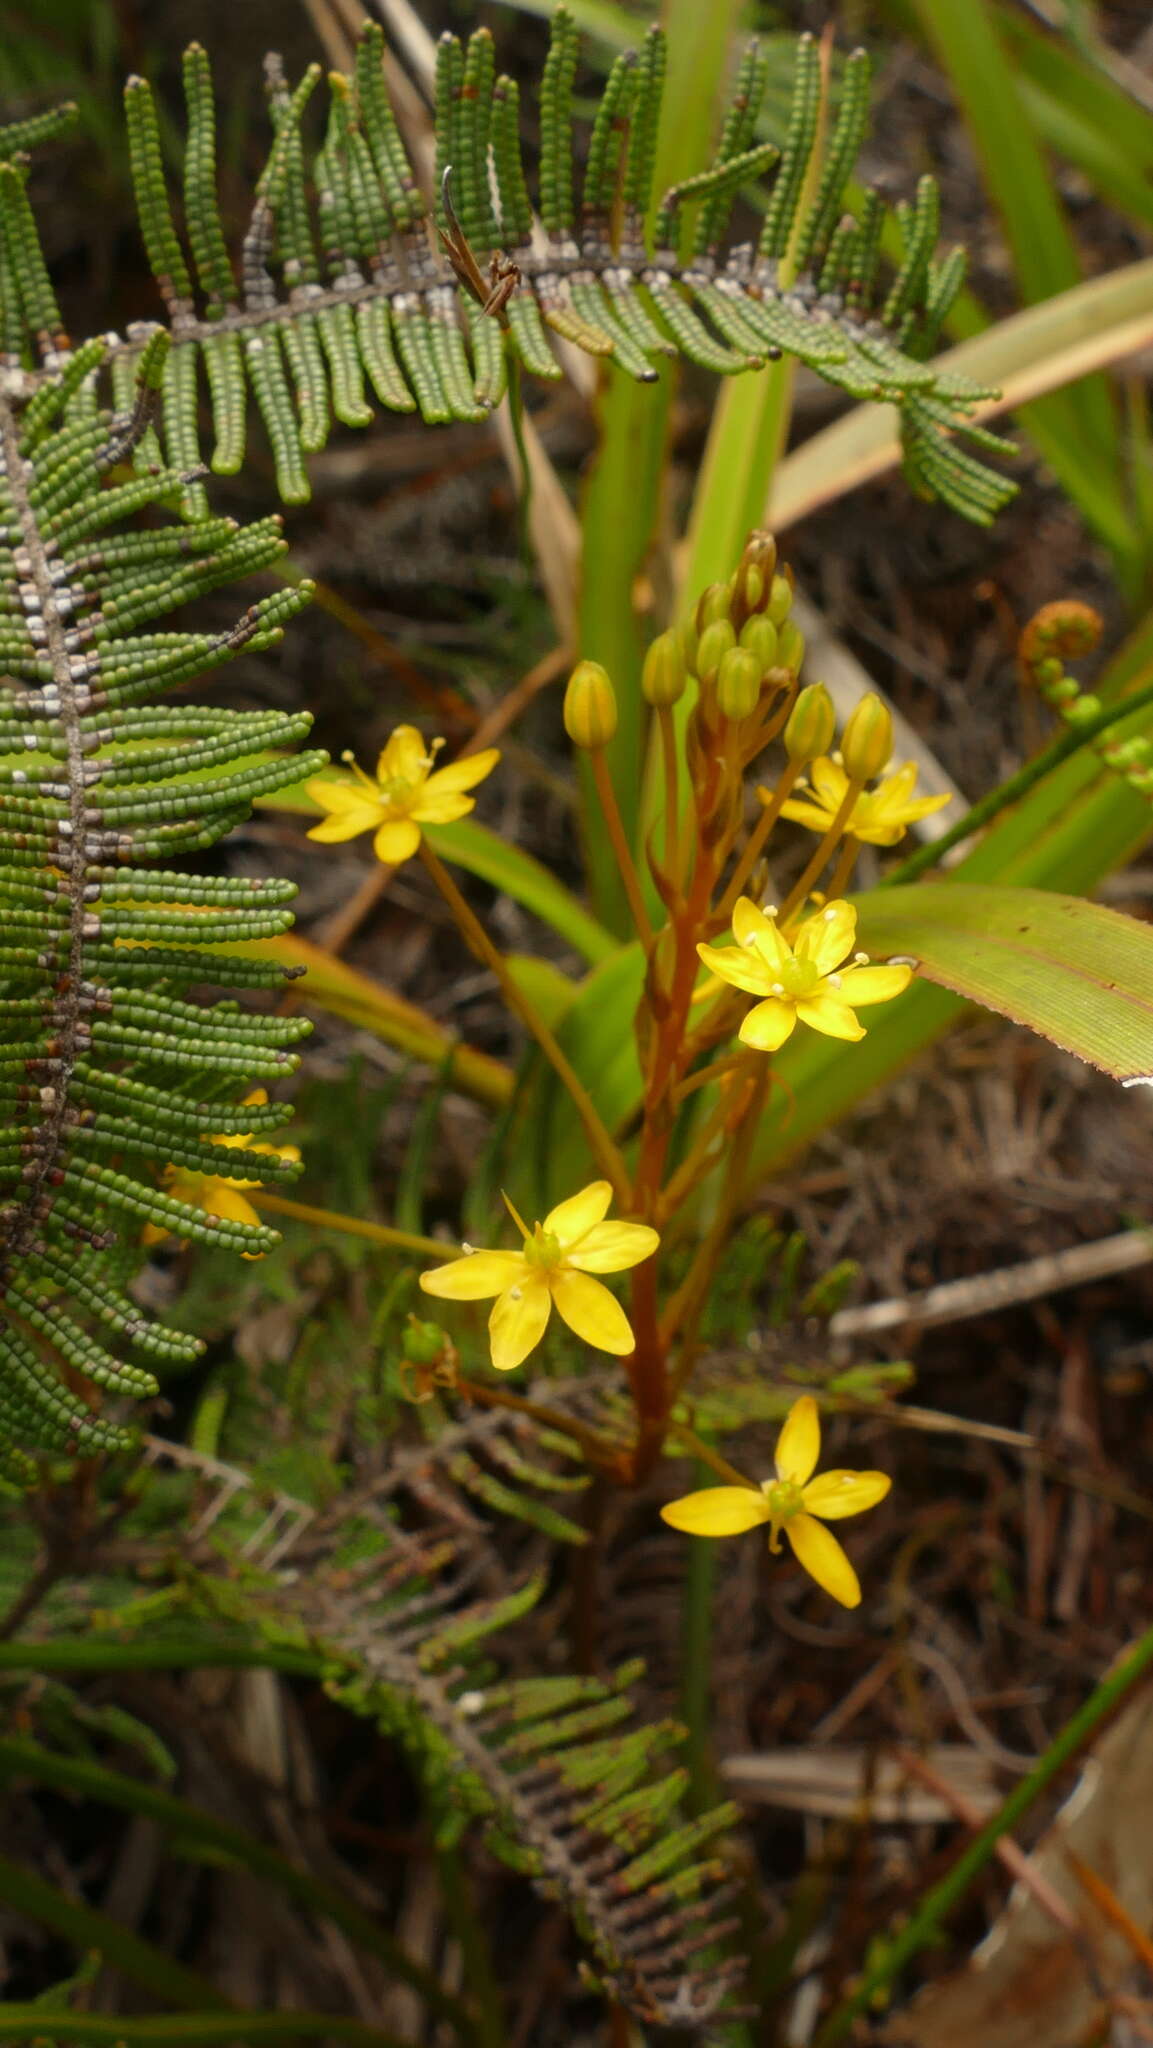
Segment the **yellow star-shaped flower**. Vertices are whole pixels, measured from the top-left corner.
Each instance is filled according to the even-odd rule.
[[[621,1272],[638,1264],[658,1249],[659,1233],[645,1225],[604,1221],[613,1194],[609,1181],[597,1181],[556,1207],[530,1233],[509,1202],[508,1207],[524,1238],[521,1252],[466,1250],[464,1257],[419,1276],[422,1290],[441,1299],[474,1300],[497,1297],[489,1322],[492,1362],[499,1371],[519,1366],[544,1335],[553,1303],[572,1332],[594,1348],[622,1356],[634,1350],[635,1338],[621,1306],[593,1274]]]
[[[734,906],[732,928],[738,946],[721,948],[698,944],[698,955],[711,972],[730,985],[762,998],[746,1015],[738,1032],[741,1041],[760,1050],[775,1051],[791,1035],[798,1020],[831,1037],[858,1042],[865,1034],[854,1007],[891,1000],[908,986],[913,971],[906,965],[868,965],[865,954],[854,955],[853,964],[842,966],[853,951],[858,915],[846,901],[830,902],[802,923],[791,947],[773,918],[744,896]]]
[[[419,849],[421,825],[451,823],[474,809],[474,798],[464,794],[487,776],[500,759],[499,749],[486,749],[437,771],[433,763],[442,741],[433,741],[428,748],[417,728],[403,724],[394,731],[378,759],[375,781],[353,762],[354,780],[325,776],[312,777],[305,785],[306,792],[328,815],[308,832],[308,838],[329,844],[352,839],[368,829],[375,831],[374,850],[380,862],[394,866],[410,858]]]
[[[162,1176],[162,1184],[166,1192],[213,1217],[254,1226],[260,1226],[261,1217],[241,1190],[260,1186],[257,1180],[219,1176],[169,1165]],[[222,1149],[244,1149],[286,1160],[300,1161],[300,1150],[293,1144],[279,1145],[255,1139],[251,1133],[212,1136],[211,1142]],[[173,1234],[161,1226],[145,1224],[142,1235],[144,1244],[154,1244],[165,1240]],[[245,1097],[243,1106],[264,1105],[268,1100],[267,1091],[258,1087]],[[262,1253],[244,1253],[244,1257],[254,1259],[262,1257]]]
[[[917,774],[916,764],[909,762],[881,781],[876,789],[859,794],[843,828],[845,835],[874,845],[893,846],[901,839],[908,825],[939,810],[951,800],[948,794],[913,797]],[[847,792],[849,779],[840,761],[827,756],[816,759],[809,768],[810,791],[788,800],[782,807],[781,815],[804,825],[823,836],[830,830]]]
[[[795,1402],[786,1419],[775,1450],[775,1478],[756,1485],[708,1487],[669,1503],[660,1510],[663,1520],[682,1532],[712,1537],[735,1535],[768,1522],[770,1550],[779,1552],[782,1529],[798,1561],[821,1588],[846,1607],[857,1607],[862,1596],[858,1578],[841,1545],[823,1524],[865,1511],[880,1502],[890,1490],[890,1477],[878,1471],[833,1470],[813,1478],[820,1450],[820,1420],[817,1402],[807,1394]]]

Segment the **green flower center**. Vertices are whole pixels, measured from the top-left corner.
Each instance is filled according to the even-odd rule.
[[[563,1248],[555,1233],[544,1230],[543,1225],[536,1223],[532,1237],[524,1239],[523,1255],[527,1264],[545,1271],[552,1270],[560,1264],[563,1256]]]
[[[777,978],[786,996],[794,1000],[803,1000],[814,994],[818,989],[822,978],[814,962],[793,958],[777,972]]]
[[[774,1525],[785,1523],[804,1508],[803,1489],[794,1481],[778,1480],[764,1483],[763,1490]]]
[[[426,777],[422,775],[415,780],[399,777],[394,777],[380,782],[378,786],[381,799],[386,805],[398,808],[403,813],[419,792]]]

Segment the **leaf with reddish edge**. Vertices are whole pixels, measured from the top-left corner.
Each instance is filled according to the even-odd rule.
[[[1153,927],[1084,899],[1045,890],[944,882],[878,891],[857,899],[858,939],[873,957],[915,959],[921,977],[1024,1025],[1126,1084],[1153,1080]]]

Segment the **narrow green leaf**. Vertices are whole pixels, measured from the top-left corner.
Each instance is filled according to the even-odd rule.
[[[638,683],[646,636],[636,606],[636,589],[657,541],[661,521],[666,441],[676,378],[672,368],[661,368],[658,383],[641,388],[616,367],[604,370],[600,389],[598,451],[588,477],[582,509],[582,552],[578,636],[580,655],[603,663],[617,687],[619,727],[608,751],[610,769],[629,843],[636,844],[640,812],[646,714]],[[702,169],[707,163],[728,78],[732,38],[743,14],[743,0],[664,0],[658,14],[669,40],[653,189],[657,203],[670,185]],[[620,875],[607,844],[587,771],[582,776],[585,847],[594,903],[604,920],[622,936],[630,928]]]
[[[385,1927],[334,1886],[288,1860],[256,1838],[175,1795],[85,1758],[58,1754],[26,1739],[0,1739],[0,1778],[28,1780],[148,1817],[170,1833],[176,1853],[222,1857],[245,1867],[306,1908],[334,1921],[358,1947],[378,1957],[392,1973],[413,1985],[428,2004],[467,2033],[472,2025],[469,2014],[418,1964],[413,1961]]]
[[[1045,299],[1076,286],[1081,274],[1076,246],[1055,193],[1049,169],[1030,124],[988,0],[912,0],[925,40],[950,77],[977,152],[988,192],[1002,219],[1022,296],[1028,303]],[[1029,408],[1024,420],[1028,431],[1126,573],[1136,573],[1132,542],[1114,486],[1121,460],[1118,428],[1109,390],[1099,375]]]
[[[323,2013],[295,2011],[221,2012],[192,2010],[180,2013],[125,2016],[53,2011],[50,2015],[36,2004],[0,2004],[0,2039],[70,2041],[133,2048],[191,2048],[196,2044],[289,2040],[317,2042],[329,2038],[361,2044],[361,2048],[413,2048],[411,2043],[401,2037],[350,2018]]]
[[[859,935],[867,950],[880,956],[904,955],[916,958],[924,978],[1025,1025],[1122,1082],[1153,1081],[1153,929],[1135,919],[1080,898],[1036,889],[995,887],[946,881],[873,892],[858,900]]]
[[[82,1951],[94,1950],[129,1979],[160,1998],[182,2006],[207,2006],[230,2018],[233,2035],[239,2030],[239,2016],[232,2004],[201,1975],[184,1967],[115,1919],[78,1898],[68,1896],[31,1869],[0,1854],[0,1900],[7,1907],[48,1928]],[[38,2026],[30,2031],[42,2036],[45,2030],[43,2013]],[[57,2015],[53,2014],[52,2031],[56,2030]]]
[[[616,951],[617,941],[539,861],[470,818],[452,824],[425,828],[430,843],[438,853],[509,896],[548,925],[591,965],[596,965]]]

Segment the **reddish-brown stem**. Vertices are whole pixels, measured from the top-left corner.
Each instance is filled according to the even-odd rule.
[[[652,947],[653,935],[639,879],[619,810],[604,750],[598,747],[590,749],[590,763],[595,789],[621,875],[630,912],[638,936],[646,952]]]

